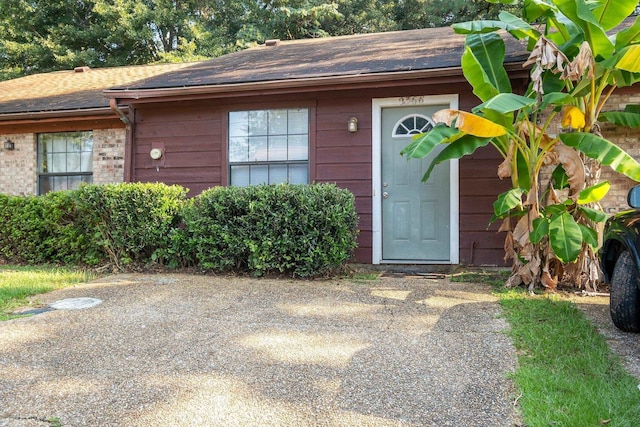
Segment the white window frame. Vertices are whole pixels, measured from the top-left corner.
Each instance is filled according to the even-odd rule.
[[[229,111],[227,115],[227,126],[228,130],[227,141],[227,152],[228,166],[227,164],[228,178],[227,180],[229,185],[236,185],[232,179],[232,166],[260,166],[281,165],[286,165],[288,170],[290,165],[304,165],[306,169],[307,178],[305,183],[309,183],[310,167],[310,140],[311,136],[310,131],[311,126],[310,121],[311,109],[307,107],[278,107],[274,108],[254,109],[248,109]],[[307,130],[306,134],[307,152],[306,160],[297,159],[277,160],[231,161],[231,140],[233,137],[231,134],[231,114],[236,113],[254,112],[259,111],[265,112],[279,110],[306,110],[307,114]],[[305,135],[303,134],[289,134],[287,129],[286,136],[295,135]]]

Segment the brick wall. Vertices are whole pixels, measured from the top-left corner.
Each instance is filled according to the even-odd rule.
[[[37,134],[9,134],[0,136],[0,193],[15,195],[37,195]],[[93,131],[94,140],[93,155],[93,182],[97,184],[118,183],[123,181],[124,163],[125,129],[98,129]],[[4,150],[4,142],[9,138],[15,145],[15,150]]]
[[[37,169],[36,162],[37,162],[36,137],[34,134],[11,134],[7,135],[0,135],[0,193],[15,195],[31,195],[37,193],[36,173]],[[6,150],[3,143],[8,140],[11,140],[15,146],[15,150]]]
[[[616,213],[620,211],[629,209],[627,202],[627,194],[629,189],[635,185],[639,184],[626,177],[615,172],[609,166],[603,166],[601,170],[600,181],[608,180],[612,186],[606,197],[602,199],[600,203],[605,213]],[[617,128],[609,123],[601,123],[601,131],[603,136],[620,147],[640,162],[640,129],[631,129],[623,127]],[[603,111],[620,111],[624,109],[627,104],[640,104],[640,93],[636,94],[632,93],[618,93],[610,97]],[[549,134],[557,135],[560,130],[559,122],[560,120],[560,113],[548,129]],[[548,175],[544,171],[541,179],[545,179]]]
[[[125,129],[101,129],[99,130],[94,130],[94,140],[93,156],[94,168],[93,183],[98,184],[118,183],[123,182],[124,165]]]
[[[630,188],[638,184],[630,179],[614,172],[608,167],[603,167],[601,180],[608,180],[612,186],[610,191],[601,203],[604,211],[608,213],[614,213],[623,210],[629,209],[627,202],[627,193]],[[603,123],[601,130],[604,137],[615,143],[640,162],[640,130],[621,127],[617,128],[607,123]],[[627,104],[640,104],[640,93],[635,94],[631,93],[624,93],[612,96],[608,101],[604,110],[623,110]]]

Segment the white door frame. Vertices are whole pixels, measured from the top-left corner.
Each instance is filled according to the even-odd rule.
[[[372,247],[372,264],[378,264],[382,263],[441,264],[442,262],[407,260],[382,260],[382,199],[381,190],[382,158],[381,154],[382,148],[382,108],[396,107],[425,106],[443,104],[448,104],[453,109],[458,109],[458,94],[448,94],[446,95],[431,95],[372,99]],[[449,160],[450,166],[450,264],[459,264],[459,192],[458,159]]]

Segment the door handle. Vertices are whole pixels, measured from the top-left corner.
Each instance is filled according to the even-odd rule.
[[[383,192],[382,196],[383,196],[384,199],[388,199],[389,197],[389,193],[387,192]]]

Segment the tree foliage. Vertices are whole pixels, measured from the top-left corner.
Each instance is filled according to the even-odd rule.
[[[0,12],[0,80],[21,75],[84,66],[96,67],[196,60],[219,55],[260,43],[269,38],[294,39],[443,26],[471,19],[485,19],[497,16],[497,6],[479,0],[254,0],[4,0]]]

